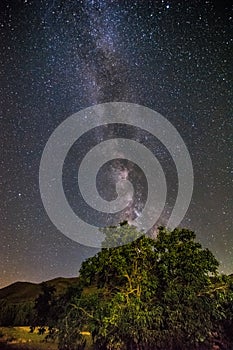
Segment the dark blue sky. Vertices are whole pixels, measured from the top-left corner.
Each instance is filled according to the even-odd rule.
[[[232,187],[232,143],[233,137],[232,118],[232,9],[228,1],[105,1],[61,1],[14,0],[1,2],[0,7],[0,113],[1,167],[0,174],[1,196],[0,229],[1,238],[0,261],[0,287],[17,280],[41,281],[58,276],[76,276],[80,265],[84,258],[95,253],[95,249],[82,246],[68,239],[53,226],[46,213],[40,197],[39,184],[39,166],[43,150],[50,135],[61,122],[74,113],[86,107],[104,102],[121,101],[136,103],[146,106],[162,114],[176,127],[188,147],[193,163],[195,179],[193,197],[187,214],[182,223],[196,232],[198,240],[212,251],[221,263],[220,270],[228,273],[233,272]],[[66,188],[72,192],[72,179],[67,178]],[[166,153],[160,152],[165,165],[168,159]]]

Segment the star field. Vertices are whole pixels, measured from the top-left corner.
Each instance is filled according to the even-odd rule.
[[[196,232],[198,240],[212,251],[220,262],[220,272],[233,273],[232,177],[233,173],[232,150],[233,137],[232,118],[232,8],[229,1],[125,1],[102,0],[94,1],[32,0],[16,1],[1,1],[0,8],[0,88],[1,158],[0,183],[1,193],[0,230],[1,238],[0,261],[0,287],[18,280],[43,281],[58,276],[76,276],[81,263],[85,258],[94,254],[96,249],[83,246],[68,239],[51,223],[42,204],[39,187],[39,171],[40,161],[45,144],[56,127],[69,116],[83,108],[103,102],[122,101],[144,105],[162,114],[176,127],[188,147],[194,168],[194,193],[189,209],[181,225],[188,227]],[[133,137],[139,141],[144,138],[163,165],[168,177],[168,188],[170,192],[174,191],[165,210],[162,222],[166,220],[174,200],[176,182],[167,152],[147,135],[134,130]],[[71,151],[65,172],[64,186],[67,196],[75,209],[88,217],[88,212],[73,192],[74,170],[69,167],[81,148],[87,147],[87,139]],[[99,129],[92,136],[93,144],[102,140],[106,132]],[[101,183],[101,172],[97,179],[102,187],[102,195],[107,197],[110,193],[103,190],[107,183]],[[102,175],[108,171],[102,168]]]

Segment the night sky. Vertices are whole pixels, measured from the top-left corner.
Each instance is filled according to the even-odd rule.
[[[57,126],[68,117],[86,107],[105,102],[120,101],[140,104],[158,112],[174,125],[182,137],[189,151],[193,163],[194,175],[194,190],[189,209],[181,225],[195,230],[198,240],[212,251],[220,262],[220,272],[233,273],[233,233],[232,146],[233,140],[232,105],[232,8],[229,1],[113,1],[17,0],[0,2],[0,122],[1,158],[0,179],[1,191],[0,232],[1,236],[0,259],[0,287],[19,280],[38,282],[60,276],[77,276],[81,261],[96,253],[96,249],[80,245],[63,235],[51,222],[43,206],[39,186],[39,170],[41,157],[47,141]],[[119,131],[111,129],[95,130],[76,142],[68,154],[64,169],[64,190],[73,208],[89,221],[91,214],[74,190],[75,164],[86,149]],[[140,168],[121,160],[114,163],[113,173],[108,166],[102,168],[97,178],[101,196],[111,200],[111,190],[102,179],[111,181],[118,172],[131,171],[131,178],[137,189],[147,186]],[[167,174],[170,197],[159,224],[165,224],[177,190],[177,178],[174,173],[174,165],[163,147],[148,136],[146,145],[153,149]],[[128,129],[124,136],[140,141],[145,135],[139,130]],[[93,215],[91,219],[104,226],[106,220]]]

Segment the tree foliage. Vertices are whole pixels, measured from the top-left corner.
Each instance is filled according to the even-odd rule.
[[[80,272],[82,287],[78,295],[72,297],[61,328],[62,340],[66,339],[66,349],[83,349],[85,344],[80,331],[86,328],[91,331],[95,349],[159,350],[166,349],[210,349],[216,336],[223,337],[221,332],[225,333],[224,322],[232,319],[232,306],[233,294],[228,278],[218,274],[218,262],[208,249],[203,249],[201,245],[195,241],[195,235],[192,231],[185,229],[177,229],[170,231],[159,227],[157,238],[153,239],[144,235],[135,228],[126,224],[116,227],[112,227],[104,230],[106,238],[103,246],[107,247],[112,239],[120,245],[115,248],[103,248],[98,254],[83,263]],[[128,237],[136,237],[133,241],[129,243]],[[232,321],[227,325],[232,327]],[[229,336],[225,341],[227,345]]]
[[[1,300],[0,301],[0,326],[6,326],[4,327],[13,326],[27,326],[31,325],[35,317],[34,303],[29,301],[30,302],[13,303],[3,299]]]
[[[41,287],[42,291],[36,299],[35,302],[35,307],[37,314],[37,319],[38,325],[44,326],[47,325],[48,321],[49,321],[49,317],[54,298],[54,294],[56,290],[54,286],[50,286],[45,283],[47,282],[42,282]]]

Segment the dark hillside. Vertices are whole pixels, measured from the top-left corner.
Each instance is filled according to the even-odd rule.
[[[41,284],[37,284],[28,282],[17,282],[1,289],[0,290],[0,300],[4,300],[10,303],[18,303],[34,301],[36,297],[37,297],[41,290]],[[60,277],[45,282],[49,285],[53,285],[56,289],[56,294],[61,294],[65,292],[68,287],[78,282],[79,278],[64,278]]]

